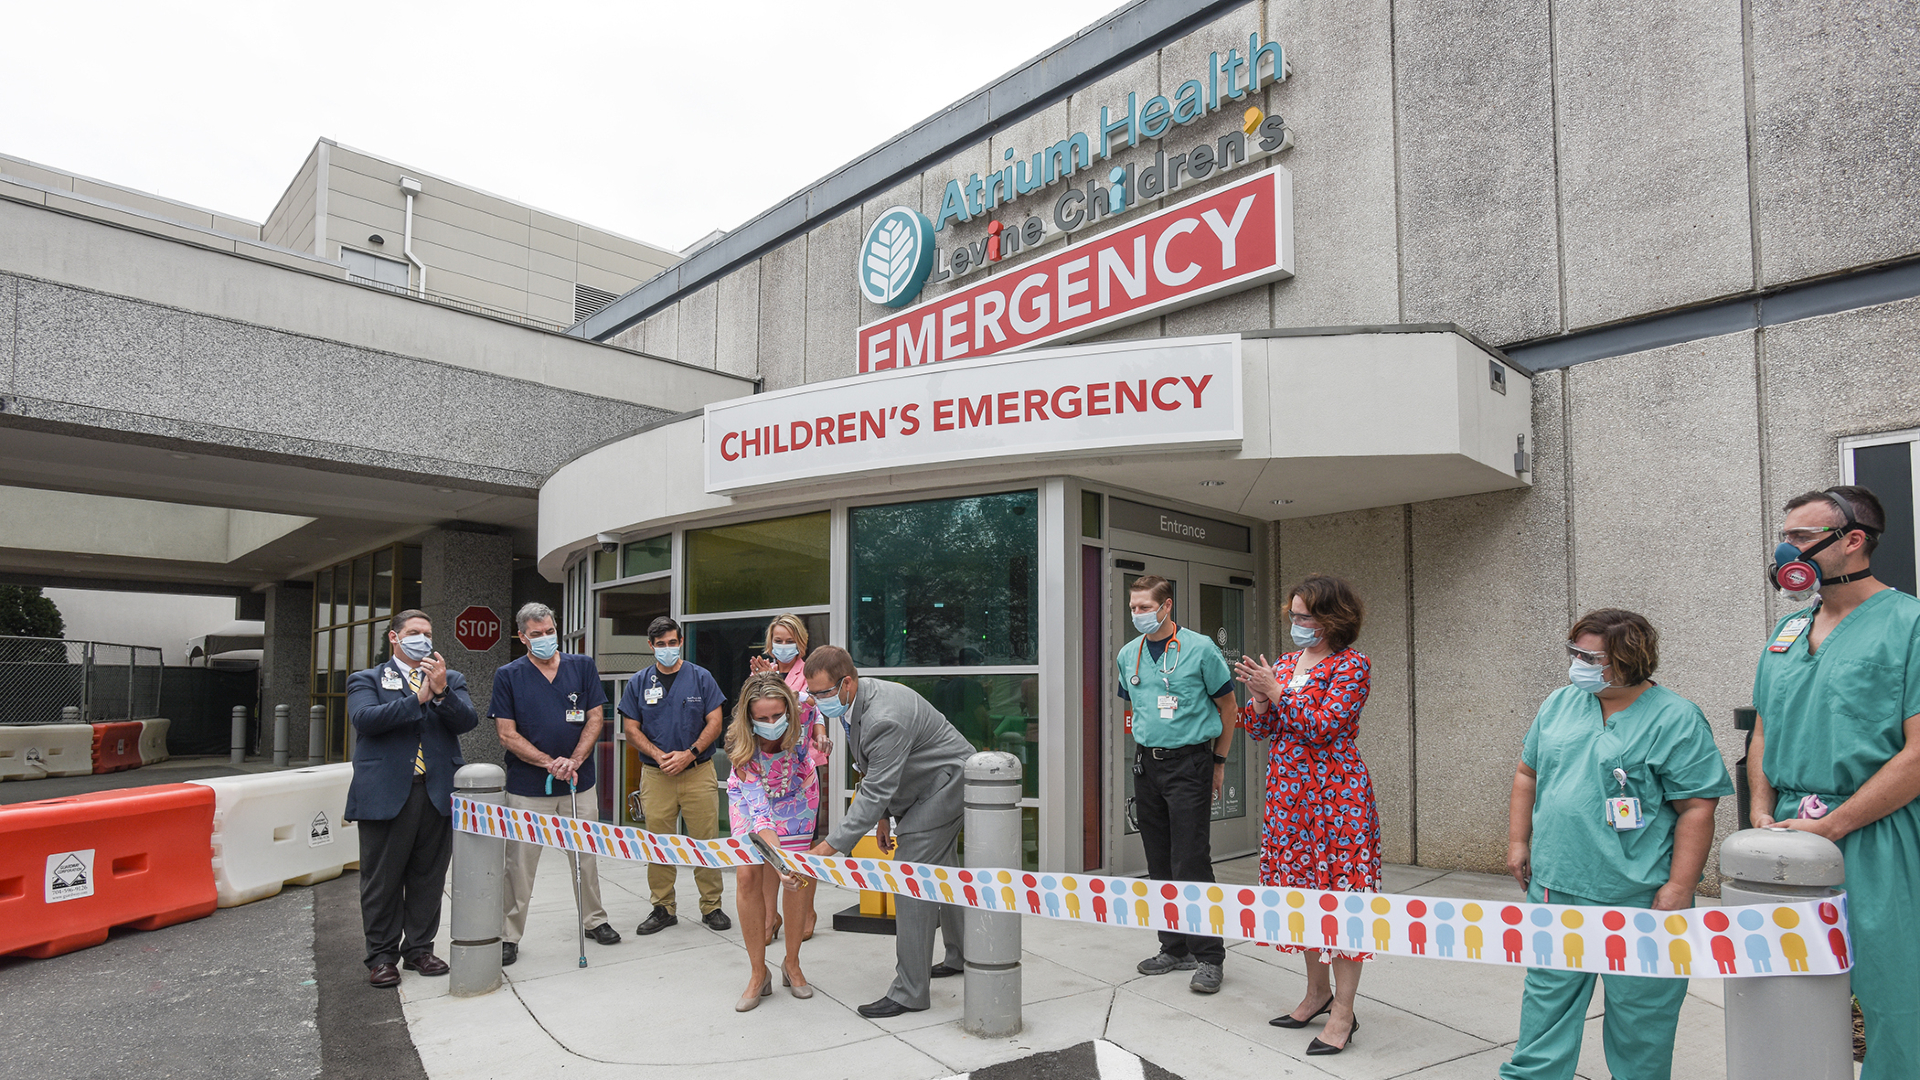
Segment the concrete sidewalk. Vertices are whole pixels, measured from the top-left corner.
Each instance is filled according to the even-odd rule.
[[[1290,1010],[1305,992],[1304,960],[1247,942],[1231,947],[1222,992],[1209,997],[1190,992],[1185,973],[1143,978],[1134,965],[1157,949],[1154,932],[1029,918],[1024,923],[1024,1032],[1014,1039],[978,1039],[960,1030],[962,977],[935,981],[931,1010],[880,1022],[861,1018],[854,1008],[885,993],[893,969],[893,938],[833,932],[829,915],[855,902],[854,894],[823,886],[818,901],[821,926],[800,957],[816,996],[798,1001],[779,988],[752,1013],[732,1011],[749,978],[740,933],[715,934],[685,913],[698,911],[690,873],[679,875],[679,925],[642,939],[630,932],[649,909],[644,864],[600,860],[603,898],[625,940],[612,947],[586,943],[589,968],[578,969],[570,877],[564,859],[549,851],[542,860],[526,937],[507,985],[482,999],[451,999],[446,980],[403,975],[404,1011],[421,1060],[432,1080],[530,1076],[609,1077],[737,1078],[744,1063],[765,1062],[787,1080],[884,1076],[892,1080],[933,1080],[1097,1039],[1108,1040],[1183,1077],[1338,1077],[1351,1080],[1489,1078],[1509,1056],[1517,1029],[1523,972],[1470,963],[1385,957],[1367,965],[1356,1012],[1362,1026],[1345,1054],[1308,1059],[1304,1051],[1320,1024],[1293,1031],[1269,1027],[1267,1019]],[[1694,980],[1681,1015],[1673,1075],[1691,1079],[1725,1076],[1721,980]],[[1522,899],[1508,878],[1389,865],[1382,891],[1496,901]],[[1591,1080],[1608,1077],[1598,1035],[1603,993],[1597,989],[1578,1075]],[[1258,868],[1251,857],[1218,865],[1221,882],[1251,883]],[[736,913],[728,872],[726,911]],[[777,966],[785,936],[768,957]]]

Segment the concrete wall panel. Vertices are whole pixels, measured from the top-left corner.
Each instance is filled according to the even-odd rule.
[[[718,283],[706,286],[679,304],[679,339],[676,353],[673,358],[705,368],[715,368],[717,301]]]
[[[680,317],[683,305],[677,304],[666,308],[645,320],[645,351],[651,355],[661,356],[668,359],[678,359]]]
[[[1455,322],[1487,341],[1501,343],[1547,335],[1560,329],[1550,37],[1547,0],[1408,0],[1395,5],[1396,88],[1400,118],[1403,322]]]
[[[759,371],[765,390],[782,389],[806,382],[805,351],[807,320],[808,237],[801,236],[762,257],[759,291]]]
[[[859,246],[865,233],[861,213],[846,213],[809,233],[807,244],[805,378],[810,383],[853,375],[856,371],[855,331],[862,301],[858,298],[855,274]]]
[[[717,284],[715,356],[717,369],[750,378],[759,376],[760,304],[760,265],[757,261],[722,278]]]

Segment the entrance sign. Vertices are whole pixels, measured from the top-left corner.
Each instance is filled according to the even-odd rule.
[[[490,608],[474,605],[463,609],[455,619],[455,638],[466,649],[473,652],[487,652],[499,643],[502,627],[501,620]]]
[[[1016,266],[859,328],[856,339],[858,372],[865,373],[994,354],[1082,336],[1293,274],[1291,178],[1285,167],[1276,167],[1030,262]]]
[[[724,494],[782,483],[918,467],[945,467],[1097,452],[1238,448],[1243,422],[1239,337],[1223,335],[1083,346],[999,356],[830,381],[708,405],[705,410],[705,491]]]
[[[1245,526],[1170,510],[1158,509],[1132,501],[1109,496],[1109,527],[1242,553],[1251,552],[1251,532]]]

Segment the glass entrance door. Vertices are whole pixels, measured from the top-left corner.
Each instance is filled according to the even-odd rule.
[[[1238,660],[1246,643],[1253,603],[1251,580],[1218,566],[1116,551],[1111,554],[1112,612],[1110,641],[1124,644],[1140,636],[1132,625],[1128,590],[1136,579],[1149,574],[1167,578],[1173,584],[1173,616],[1181,626],[1205,634],[1223,653],[1229,665]],[[1130,704],[1118,695],[1122,683],[1133,675],[1109,659],[1109,706],[1105,744],[1108,748],[1106,871],[1119,874],[1144,874],[1147,868],[1138,832],[1132,765],[1135,751]],[[1237,732],[1229,754],[1222,791],[1212,806],[1211,850],[1216,860],[1247,853],[1257,847],[1257,814],[1249,815],[1247,739]],[[1235,682],[1236,700],[1245,703],[1246,689]]]

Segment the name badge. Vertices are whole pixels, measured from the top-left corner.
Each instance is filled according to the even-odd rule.
[[[565,716],[566,722],[574,724],[583,724],[587,715],[584,710],[576,709],[571,709],[566,711]]]
[[[1609,823],[1618,831],[1632,831],[1643,827],[1644,823],[1639,800],[1634,797],[1614,797],[1606,800],[1606,811]]]
[[[1177,696],[1163,694],[1158,697],[1159,718],[1166,720],[1174,719],[1175,713],[1179,703]]]
[[[390,667],[383,671],[381,683],[382,688],[389,691],[401,689],[404,685],[403,681]]]
[[[663,698],[664,694],[664,688],[659,686],[651,686],[643,693],[644,703],[648,705],[658,705]]]
[[[1776,638],[1769,647],[1769,651],[1775,653],[1785,653],[1806,629],[1812,620],[1806,616],[1800,616],[1790,620],[1784,624]]]

